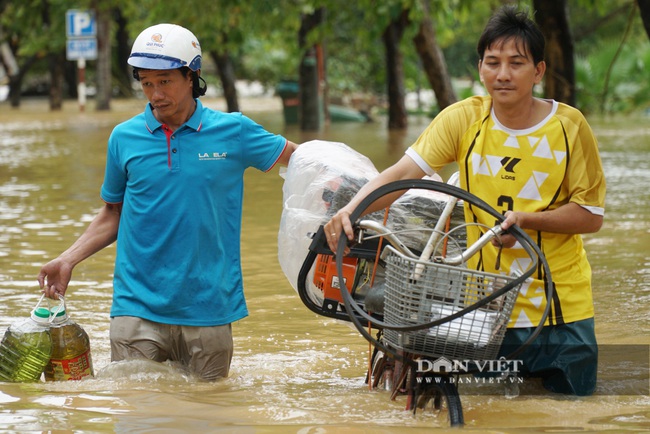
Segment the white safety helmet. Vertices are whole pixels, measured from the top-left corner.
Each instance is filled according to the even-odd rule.
[[[128,64],[137,68],[157,70],[175,69],[187,66],[193,71],[201,69],[202,57],[201,48],[198,40],[192,32],[178,25],[172,24],[159,24],[150,27],[141,32],[136,39],[133,45]]]

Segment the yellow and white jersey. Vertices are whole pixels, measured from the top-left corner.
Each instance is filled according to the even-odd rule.
[[[590,127],[580,111],[567,105],[553,101],[551,113],[537,125],[525,130],[511,130],[500,124],[493,113],[491,96],[469,98],[442,110],[406,153],[429,175],[451,162],[458,162],[462,189],[479,197],[495,209],[504,213],[509,210],[531,212],[551,210],[570,202],[580,205],[595,214],[604,215],[605,181],[596,140]],[[591,271],[580,235],[527,231],[543,252],[549,264],[556,290],[547,324],[568,323],[592,317],[594,313],[591,289]],[[546,277],[539,266],[534,275],[522,287],[508,327],[532,327],[538,324],[547,301],[543,281]],[[478,270],[508,274],[518,269],[527,270],[531,262],[525,251],[519,245],[502,251],[500,270],[495,269],[498,250],[489,245],[467,265]],[[478,209],[466,205],[466,220],[491,227],[497,223],[494,217]],[[468,243],[475,241],[486,229],[480,226],[468,226]]]

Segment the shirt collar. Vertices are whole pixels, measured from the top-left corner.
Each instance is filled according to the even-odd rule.
[[[193,129],[196,131],[200,131],[202,124],[202,120],[203,105],[199,99],[195,99],[196,103],[196,108],[194,112],[190,118],[179,130],[184,127],[188,127]],[[152,133],[157,129],[162,127],[162,125],[155,117],[153,113],[151,103],[148,103],[145,109],[145,125],[149,132]]]

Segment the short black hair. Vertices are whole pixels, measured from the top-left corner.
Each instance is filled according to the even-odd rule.
[[[518,49],[522,49],[524,54],[530,53],[535,64],[544,60],[545,44],[545,39],[541,31],[536,24],[529,16],[528,11],[519,11],[515,6],[507,5],[502,7],[492,15],[478,41],[477,50],[480,60],[482,60],[486,50],[494,44],[501,44],[509,40],[514,39]],[[523,44],[522,48],[519,44]]]
[[[198,98],[206,94],[207,88],[207,84],[203,78],[199,75],[197,71],[193,71],[187,67],[178,68],[181,73],[183,77],[187,77],[189,73],[193,84],[192,88],[193,94],[193,98]],[[136,81],[140,81],[139,72],[142,68],[133,67],[133,76]]]

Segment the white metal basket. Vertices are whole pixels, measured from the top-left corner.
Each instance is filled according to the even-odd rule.
[[[427,323],[453,314],[479,301],[512,281],[515,277],[472,270],[462,267],[412,259],[388,246],[386,254],[386,269],[384,322],[393,325],[414,325]],[[414,354],[438,358],[443,357],[456,360],[492,360],[497,356],[519,289],[516,287],[492,301],[453,320],[432,328],[406,332],[384,329],[384,339],[389,346]],[[417,280],[412,279],[415,274],[419,276]],[[418,264],[418,273],[414,272]]]

